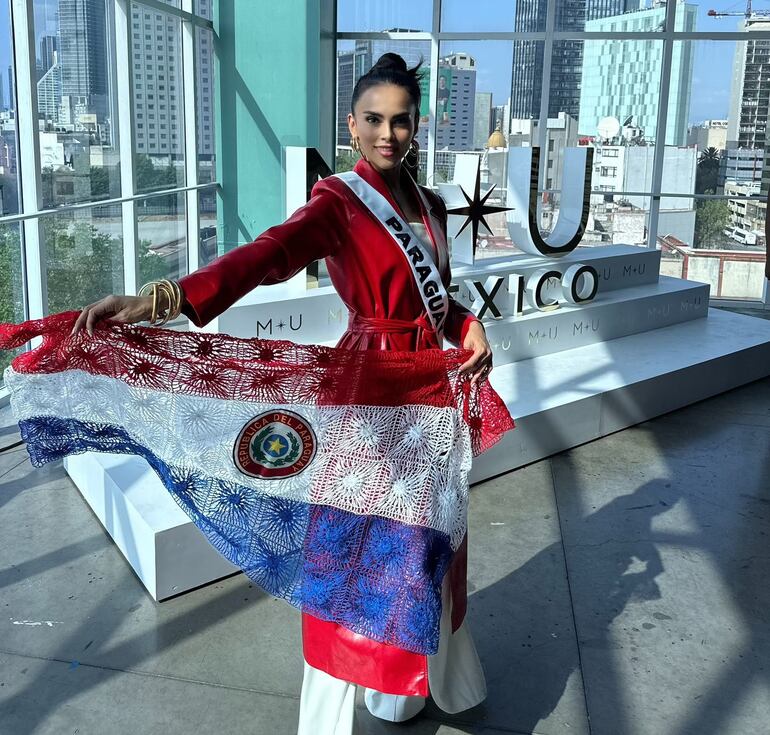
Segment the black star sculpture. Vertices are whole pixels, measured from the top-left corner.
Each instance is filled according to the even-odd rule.
[[[458,207],[446,210],[448,214],[465,215],[467,219],[454,237],[459,236],[469,223],[472,225],[472,235],[473,253],[475,258],[479,226],[481,222],[491,233],[491,229],[484,218],[488,214],[505,211],[514,209],[509,207],[488,206],[484,204],[494,190],[495,184],[481,199],[480,188],[481,184],[480,169],[481,160],[479,158],[473,200],[469,197],[462,187],[458,187],[467,201],[467,206]]]

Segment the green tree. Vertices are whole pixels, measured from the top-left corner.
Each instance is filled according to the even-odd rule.
[[[23,320],[23,291],[21,253],[19,234],[19,225],[0,225],[0,323],[16,323]],[[0,351],[0,384],[2,384],[2,372],[9,364],[18,351]]]
[[[15,174],[11,174],[6,171],[0,174],[0,215],[10,215],[18,212],[18,182]]]
[[[89,174],[91,185],[91,197],[94,199],[103,199],[110,198],[110,168],[103,166],[90,166]]]
[[[21,267],[21,253],[19,235],[19,225],[0,225],[0,323],[14,322],[22,318],[23,312],[23,300]]]
[[[702,151],[698,160],[696,175],[696,180],[695,193],[706,194],[713,194],[717,193],[718,183],[718,177],[721,158],[719,150],[713,147],[709,147]]]
[[[45,272],[48,299],[47,312],[52,313],[79,309],[112,293],[123,294],[123,239],[100,230],[88,221],[68,221],[59,215],[44,218],[42,230],[46,246],[45,259]],[[0,323],[18,323],[24,320],[24,304],[20,234],[19,225],[0,225]],[[169,266],[165,259],[151,250],[149,241],[143,240],[138,243],[138,275],[140,283],[168,276]],[[0,384],[3,371],[16,353],[2,351],[0,355]],[[169,195],[170,199],[176,204],[176,195]],[[53,172],[48,172],[49,181]]]
[[[78,309],[113,293],[123,293],[123,252],[122,239],[100,231],[90,223],[82,222],[67,225],[55,219],[45,222],[44,233],[46,241],[46,271],[49,313]],[[17,322],[23,319],[23,304],[21,270],[22,266],[18,226],[0,226],[0,322]],[[148,241],[142,239],[138,246],[138,267],[141,281],[153,280],[168,275],[168,266],[162,257],[153,252]]]
[[[152,280],[156,280],[164,278],[169,278],[169,269],[167,264],[162,257],[150,249],[151,242],[145,240],[141,240],[138,245],[138,279],[140,283],[146,283]]]
[[[335,173],[351,171],[356,163],[357,157],[353,155],[345,153],[341,153],[336,156]]]
[[[177,180],[177,169],[170,163],[166,166],[157,166],[152,163],[152,159],[147,154],[136,154],[135,159],[136,191],[140,193],[146,193],[179,187],[183,182]],[[166,196],[154,197],[150,200],[146,200],[156,211],[165,210],[171,213],[175,212],[178,206],[177,194],[170,194]]]
[[[723,230],[729,226],[730,220],[730,212],[727,202],[715,200],[702,200],[697,202],[694,238],[694,247],[699,248],[718,248],[724,239]]]
[[[99,299],[108,294],[122,291],[123,277],[123,256],[121,239],[99,231],[89,222],[77,222],[68,225],[54,218],[45,222],[44,231],[46,246],[46,269],[49,311],[53,313],[80,308]]]

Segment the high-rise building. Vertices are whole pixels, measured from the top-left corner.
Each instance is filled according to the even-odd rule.
[[[499,128],[504,136],[507,138],[511,131],[510,103],[510,99],[505,105],[494,106],[492,116],[492,125],[493,129]]]
[[[4,111],[6,110],[4,90],[4,84],[2,75],[0,73],[0,112]]]
[[[656,141],[662,59],[662,49],[659,41],[629,40],[586,40],[584,49],[582,83],[580,96],[579,126],[581,134],[594,135],[602,117],[613,116],[621,122],[631,117],[635,126],[643,129],[643,136],[650,141]],[[670,145],[685,145],[690,102],[694,50],[691,44],[680,43],[674,45],[671,69],[665,144]],[[612,32],[657,31],[665,21],[666,3],[657,0],[653,6],[633,12],[587,21],[584,28],[588,32],[608,33]],[[680,2],[677,7],[675,31],[695,31],[697,6]]]
[[[55,61],[54,55],[57,53],[57,40],[55,36],[46,35],[41,37],[39,43],[39,60],[41,72],[43,75],[54,65]]]
[[[180,156],[183,151],[182,65],[179,32],[179,21],[174,17],[145,6],[132,4],[133,77],[135,121],[135,151],[151,155]]]
[[[473,148],[477,150],[483,149],[487,143],[490,135],[493,129],[492,124],[492,94],[484,92],[477,92],[475,96],[474,127]]]
[[[768,121],[768,107],[770,103],[770,40],[759,39],[736,42],[735,49],[730,104],[728,117],[727,148],[748,148],[761,149],[765,147],[766,129]],[[770,31],[770,19],[759,16],[751,16],[740,23],[739,30],[750,33]]]
[[[436,150],[469,151],[473,149],[476,84],[476,76],[477,72],[475,59],[467,53],[455,53],[440,59],[438,74],[438,90],[436,118]]]
[[[15,99],[14,76],[13,69],[12,65],[9,65],[7,70],[9,91],[8,94],[8,109],[12,111],[15,110]]]
[[[215,152],[214,125],[214,65],[213,34],[208,31],[196,31],[196,56],[197,114],[198,124],[197,145],[198,155],[205,157],[213,156]],[[206,18],[211,18],[213,11],[213,0],[199,0],[196,4],[196,13]]]
[[[336,145],[341,146],[349,145],[350,135],[346,117],[350,111],[350,104],[354,88],[358,79],[372,67],[372,58],[371,41],[356,41],[354,50],[337,53],[337,138]]]
[[[764,157],[764,149],[751,147],[743,148],[732,147],[728,139],[728,149],[722,152],[719,163],[718,186],[723,187],[728,181],[744,183],[762,181],[763,168],[767,168],[763,165]]]
[[[138,4],[132,4],[132,26],[135,148],[137,152],[155,156],[177,158],[184,153],[184,117],[180,22],[175,16]],[[214,79],[212,38],[210,32],[196,31],[197,150],[200,157],[210,157],[215,153],[214,132],[214,106],[213,91]],[[196,13],[204,17],[211,17],[212,0],[197,0]],[[176,7],[176,0],[161,0],[166,4]]]
[[[526,40],[514,42],[512,76],[511,117],[517,119],[538,119],[540,114],[544,57],[544,42]],[[548,101],[548,117],[557,117],[561,111],[577,119],[579,108],[583,42],[574,40],[554,42],[550,76],[550,89]],[[536,32],[545,30],[547,0],[521,0],[516,4],[515,27],[516,32]],[[585,0],[564,0],[556,5],[556,28],[561,31],[584,31],[586,5]]]
[[[763,168],[761,174],[761,190],[762,194],[767,195],[770,190],[770,160],[763,160]]]
[[[91,0],[58,0],[59,20],[58,58],[61,68],[62,97],[71,108],[67,117],[75,121],[80,114],[95,114],[101,121],[108,115],[108,88],[105,3]]]
[[[62,97],[62,82],[61,67],[56,57],[56,52],[54,52],[53,63],[46,71],[37,83],[37,89],[38,111],[39,116],[50,122],[57,123],[59,119],[59,114]]]
[[[620,15],[638,10],[640,6],[639,0],[586,0],[585,9],[585,21],[611,16]]]

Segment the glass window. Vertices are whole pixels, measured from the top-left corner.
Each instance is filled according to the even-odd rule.
[[[215,188],[199,191],[198,200],[200,219],[199,250],[199,260],[201,267],[217,257],[217,193]]]
[[[672,52],[692,68],[687,87],[679,84],[676,90],[673,80],[668,112],[682,108],[688,113],[687,127],[676,130],[680,148],[666,145],[665,156],[664,181],[663,192],[709,194],[727,193],[725,186],[741,185],[741,193],[759,193],[765,167],[766,132],[770,94],[770,40],[745,42],[728,41],[676,41]],[[686,170],[674,175],[674,164],[683,157],[681,146],[691,151]],[[667,133],[667,144],[672,141]]]
[[[514,145],[537,144],[537,120],[539,119],[542,94],[542,71],[544,51],[544,42],[527,40],[513,42],[511,86],[509,109],[510,118],[509,133],[516,136],[510,144]],[[501,127],[503,134],[507,133],[504,119]]]
[[[135,160],[137,193],[148,192],[185,185],[182,100],[169,100],[165,92],[158,86],[146,98],[135,94],[134,101],[135,127],[138,131],[140,113],[145,115],[147,135],[136,140]],[[171,16],[162,16],[173,30],[173,42],[156,41],[154,50],[159,62],[164,62],[164,66],[181,58],[181,21]],[[161,131],[177,132],[180,136],[169,145],[161,143]],[[146,73],[152,69],[152,64],[139,61],[134,63],[134,72]],[[170,117],[165,112],[159,119],[149,112],[156,109],[156,101],[159,109],[171,114],[171,120],[175,121],[170,131],[168,123]],[[134,19],[140,19],[141,14],[134,5],[133,14]],[[152,28],[152,24],[140,20],[146,28]]]
[[[26,319],[26,312],[22,271],[21,242],[21,232],[19,223],[0,223],[0,323],[18,323]],[[0,351],[0,388],[3,384],[3,371],[10,363],[13,358],[20,350],[13,351]]]
[[[580,243],[579,247],[593,247],[602,245],[619,244],[646,246],[648,239],[649,211],[649,197],[639,196],[630,197],[616,191],[621,187],[611,184],[598,184],[590,198],[590,213],[586,232]],[[558,193],[553,198],[551,209],[554,215],[558,214]]]
[[[563,169],[563,148],[586,144],[593,148],[592,190],[602,192],[648,192],[652,191],[663,45],[662,41],[610,40],[590,40],[581,45],[580,76],[564,73],[561,99],[565,101],[577,94],[577,130],[572,127],[575,121],[562,113],[557,120],[549,119],[548,136],[556,139],[554,154],[549,154],[544,188],[561,189]],[[618,202],[644,211],[643,217],[646,223],[650,200],[645,196],[634,196],[629,199],[615,196],[610,203],[601,197],[594,202],[601,210],[616,208]],[[552,66],[552,86],[555,79]]]
[[[52,313],[81,308],[109,294],[122,294],[124,286],[121,204],[115,204],[48,215],[41,219],[41,231],[46,244],[46,270],[48,301],[48,311]]]
[[[209,20],[213,19],[213,0],[195,0],[194,12],[198,15]]]
[[[495,187],[486,203],[495,206],[504,206],[508,163],[508,146],[529,144],[530,121],[511,119],[511,84],[513,64],[513,43],[509,41],[442,42],[439,51],[439,66],[436,76],[437,92],[435,169],[427,176],[428,184],[438,188],[450,208],[464,204],[465,200],[460,188],[472,197],[478,163],[483,154],[484,165],[481,173],[481,191],[485,192]],[[492,235],[480,227],[476,253],[477,259],[513,254],[519,252],[510,239],[504,212],[486,216]],[[448,223],[448,241],[451,248],[466,219],[463,215],[450,215]]]
[[[432,24],[432,0],[390,0],[385,3],[375,0],[337,0],[338,30],[344,32],[377,32],[397,29],[401,30],[430,31]]]
[[[17,140],[15,116],[15,76],[12,55],[3,56],[0,52],[0,217],[19,213],[19,184],[17,158]],[[9,3],[0,3],[0,48],[12,49]]]
[[[767,206],[765,195],[752,199],[743,198],[729,199],[698,199],[685,210],[680,209],[681,199],[662,198],[660,224],[658,228],[657,246],[662,250],[661,273],[710,284],[710,297],[757,300],[762,297],[764,283],[765,251],[764,226]],[[738,193],[737,186],[735,191],[729,190],[725,193]]]
[[[216,180],[216,158],[214,130],[212,125],[202,126],[203,121],[210,122],[210,106],[207,102],[214,97],[216,91],[214,87],[214,63],[212,30],[196,28],[197,60],[196,78],[198,131],[197,133],[198,171],[198,183],[208,183]]]
[[[696,0],[688,1],[687,5],[696,13],[697,30],[712,33],[744,31],[769,30],[768,18],[760,14],[750,19],[745,19],[746,2],[736,3],[731,0],[704,0],[700,2]],[[766,5],[755,6],[755,10],[767,11]],[[678,15],[682,6],[677,4],[676,10]],[[713,10],[716,15],[710,15]]]
[[[545,29],[545,2],[535,2],[531,0],[510,0],[506,3],[495,0],[475,0],[471,12],[467,0],[441,0],[441,30],[445,32],[520,31],[540,31]]]
[[[441,43],[439,53],[439,67],[437,71],[436,150],[460,152],[483,151],[492,133],[499,124],[503,137],[511,133],[510,125],[505,113],[510,104],[513,57],[513,43],[508,41],[485,41],[481,42],[453,41]],[[445,163],[433,173],[433,180],[436,184],[451,173],[445,167],[450,159],[445,156]]]
[[[120,197],[119,150],[116,137],[117,128],[113,123],[114,81],[109,71],[114,67],[109,61],[107,0],[94,0],[86,4],[64,3],[55,6],[42,0],[35,0],[34,12],[38,62],[37,103],[40,121],[40,143],[43,199],[42,206],[47,209],[70,203]]]
[[[136,207],[138,227],[138,275],[141,283],[160,278],[177,278],[187,272],[186,239],[185,195],[181,193],[152,197],[138,201]]]
[[[662,33],[665,29],[667,7],[666,3],[641,3],[622,0],[558,0],[556,5],[555,30],[561,31],[613,32],[632,33]],[[696,10],[695,5],[689,4],[677,4],[677,20],[675,30],[694,30]]]

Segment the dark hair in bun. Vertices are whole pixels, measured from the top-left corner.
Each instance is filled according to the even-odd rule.
[[[397,85],[406,89],[415,105],[417,115],[419,115],[421,97],[420,82],[422,75],[419,70],[423,63],[423,58],[413,69],[408,69],[405,61],[400,55],[393,53],[384,53],[367,73],[360,77],[354,88],[351,103],[351,112],[353,112],[357,101],[364,92],[374,86],[386,83]]]

